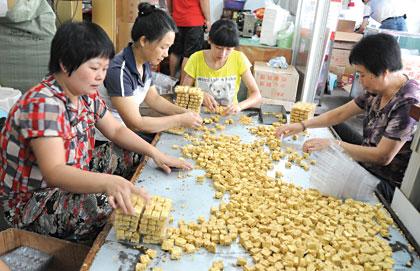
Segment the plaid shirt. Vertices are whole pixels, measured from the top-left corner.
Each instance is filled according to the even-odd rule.
[[[19,213],[19,209],[31,198],[33,192],[48,189],[37,163],[36,158],[30,147],[30,140],[39,137],[61,137],[64,142],[66,164],[84,170],[89,170],[89,164],[95,144],[94,135],[94,124],[106,114],[106,106],[97,94],[88,96],[79,96],[79,108],[75,107],[65,95],[52,75],[23,95],[11,109],[3,129],[0,134],[0,197],[5,212],[15,208],[14,212]]]

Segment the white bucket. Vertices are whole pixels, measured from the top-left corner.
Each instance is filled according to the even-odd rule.
[[[0,107],[3,111],[8,112],[14,104],[20,97],[22,94],[19,90],[11,88],[4,87],[0,87]]]

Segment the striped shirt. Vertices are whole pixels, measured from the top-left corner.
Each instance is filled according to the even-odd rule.
[[[130,44],[114,57],[110,63],[104,83],[104,85],[100,87],[99,93],[104,100],[108,108],[112,114],[119,122],[123,123],[121,116],[112,104],[111,97],[127,97],[134,96],[138,106],[143,102],[152,84],[152,74],[150,64],[146,62],[143,66],[143,76],[140,75],[137,69],[136,63],[132,48],[132,44]],[[96,139],[102,141],[110,141],[97,130],[95,136]]]
[[[5,210],[24,204],[30,199],[33,192],[47,189],[47,184],[43,177],[35,156],[30,146],[31,139],[42,137],[62,137],[64,144],[66,164],[84,170],[89,170],[89,163],[92,157],[92,153],[95,143],[93,127],[97,121],[106,114],[106,106],[97,94],[86,96],[79,96],[78,108],[67,98],[53,76],[50,76],[22,96],[11,109],[5,124],[0,134],[0,199]]]

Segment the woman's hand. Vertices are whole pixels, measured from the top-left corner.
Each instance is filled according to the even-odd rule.
[[[204,106],[206,106],[210,111],[214,113],[215,112],[218,105],[219,105],[217,101],[215,100],[213,96],[206,92],[204,92],[204,97],[203,102]]]
[[[242,109],[241,108],[239,105],[240,104],[232,104],[228,106],[223,113],[223,115],[237,114],[237,113],[241,112]]]
[[[146,201],[148,201],[150,197],[146,191],[142,188],[137,188],[134,184],[127,180],[122,177],[113,175],[111,181],[107,182],[105,190],[108,197],[109,204],[115,209],[120,207],[125,214],[135,215],[135,211],[131,202],[131,198],[132,194],[136,194],[142,197]]]
[[[173,168],[177,168],[186,170],[190,170],[193,168],[192,165],[183,160],[170,156],[167,155],[159,151],[152,157],[157,166],[159,167],[165,172],[169,174],[171,171],[171,167]]]
[[[330,139],[320,138],[314,138],[306,141],[303,145],[303,147],[302,147],[304,152],[310,152],[322,150],[328,147],[332,144],[334,144],[334,140]]]
[[[293,124],[289,124],[281,126],[276,130],[276,136],[279,137],[282,135],[287,137],[301,132],[303,131],[303,127],[302,124],[298,123],[291,123]]]
[[[203,121],[199,114],[189,111],[190,112],[186,112],[179,115],[180,119],[181,126],[184,127],[190,128],[197,127],[201,126]]]

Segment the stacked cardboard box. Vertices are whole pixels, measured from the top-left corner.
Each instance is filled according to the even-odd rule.
[[[263,98],[263,103],[274,104],[281,104],[288,108],[287,104],[295,102],[296,97],[299,78],[299,75],[297,71],[293,66],[289,65],[287,69],[275,68],[268,66],[265,62],[261,62],[257,61],[254,66],[254,76]]]
[[[329,71],[337,75],[338,83],[342,85],[351,84],[352,82],[353,75],[355,71],[351,64],[349,62],[349,58],[351,50],[356,43],[362,38],[362,34],[336,31],[335,35],[335,39],[331,55],[331,59]]]

